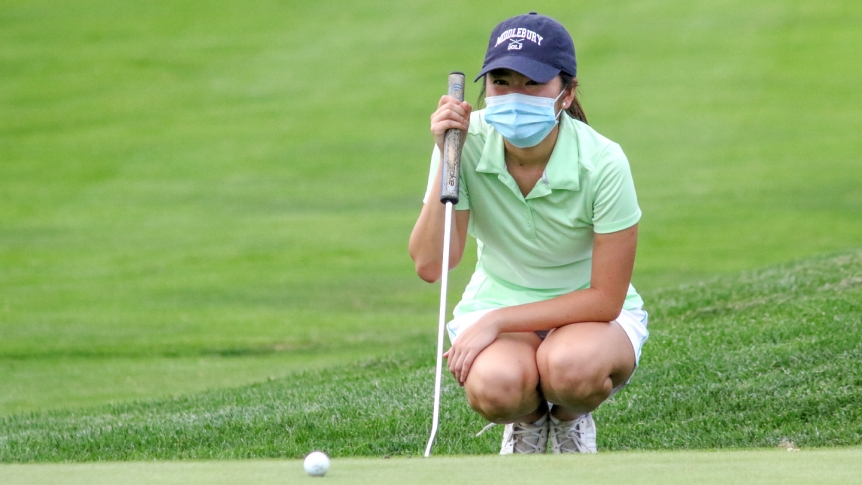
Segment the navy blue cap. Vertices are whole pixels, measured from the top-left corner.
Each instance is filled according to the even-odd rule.
[[[505,20],[496,26],[492,32],[482,69],[475,81],[492,70],[504,68],[513,70],[537,82],[545,83],[551,80],[561,72],[576,76],[577,66],[573,41],[566,29],[557,21],[549,17],[532,12]]]

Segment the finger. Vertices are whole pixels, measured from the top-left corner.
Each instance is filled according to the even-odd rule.
[[[465,116],[469,119],[470,116],[472,112],[472,107],[469,103],[465,102],[461,102],[461,107],[464,111],[465,112]]]
[[[472,110],[472,109],[468,103],[462,103],[458,102],[453,98],[449,98],[453,101],[441,103],[431,116],[433,117],[444,113],[449,113],[461,117],[467,117]]]
[[[472,362],[470,356],[473,352],[466,350],[460,353],[457,363],[456,361],[456,370],[458,382],[463,384],[466,381],[467,375],[464,371],[466,362],[469,357]],[[469,364],[466,367],[469,371]]]
[[[446,353],[450,355],[447,357],[449,370],[454,373],[455,371],[455,364],[457,360],[457,352],[453,353],[453,349],[451,349]]]
[[[450,369],[457,382],[461,382],[461,363],[463,359],[463,352],[458,352],[451,358],[449,360]]]
[[[432,131],[436,133],[443,133],[447,130],[451,128],[461,130],[466,130],[468,126],[467,122],[463,120],[459,120],[450,118],[444,118],[439,120],[432,120],[431,127]]]
[[[467,122],[462,122],[451,120],[443,120],[445,121],[433,122],[431,124],[430,130],[434,136],[435,140],[439,140],[441,143],[446,132],[450,129],[460,130],[462,133],[466,133],[468,126]],[[462,137],[462,142],[463,140],[465,137]]]
[[[438,108],[446,104],[451,104],[459,106],[466,103],[460,101],[456,98],[448,95],[442,95],[438,103]]]
[[[463,360],[461,364],[461,368],[459,374],[460,378],[461,378],[460,382],[463,384],[466,380],[469,372],[472,366],[472,364],[475,358],[470,352]]]
[[[469,122],[469,114],[459,107],[455,109],[447,106],[436,111],[431,115],[430,119],[432,125],[443,122],[450,121],[454,121],[459,124],[455,127],[459,129],[467,129]]]

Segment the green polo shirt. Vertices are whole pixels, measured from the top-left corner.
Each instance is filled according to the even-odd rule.
[[[619,145],[600,135],[588,125],[573,119],[566,112],[561,116],[559,136],[544,174],[525,198],[505,166],[503,137],[484,121],[483,111],[473,112],[461,159],[459,210],[470,210],[469,232],[478,242],[478,260],[474,274],[454,312],[457,316],[474,311],[516,305],[549,299],[590,285],[594,233],[612,233],[631,227],[639,221],[641,215],[628,161]],[[642,308],[643,302],[631,284],[623,308],[630,309]],[[440,163],[439,151],[434,147],[426,201]]]

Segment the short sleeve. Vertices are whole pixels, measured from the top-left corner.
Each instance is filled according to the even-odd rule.
[[[618,144],[610,143],[604,150],[601,157],[595,189],[593,209],[593,224],[595,232],[604,234],[620,231],[633,226],[639,221],[642,213],[639,207],[630,167],[627,158]]]
[[[423,204],[427,203],[432,193],[439,194],[439,188],[433,186],[437,173],[440,169],[441,158],[439,150],[435,144],[431,157],[430,168],[425,194],[423,198]],[[469,210],[470,207],[468,191],[462,174],[459,174],[459,201],[454,208],[457,210]]]

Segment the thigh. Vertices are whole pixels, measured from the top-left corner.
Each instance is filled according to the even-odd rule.
[[[588,378],[593,377],[596,381],[609,378],[615,388],[625,383],[631,376],[636,366],[636,356],[628,335],[616,321],[610,322],[587,322],[566,325],[553,330],[546,338],[537,351],[537,358],[539,370],[543,375],[559,369],[568,369]]]

